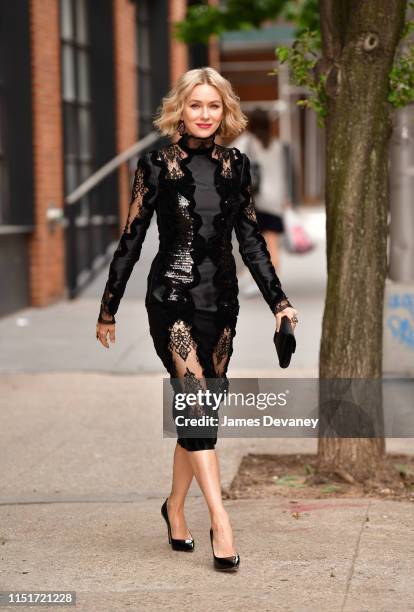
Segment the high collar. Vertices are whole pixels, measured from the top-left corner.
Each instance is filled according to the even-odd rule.
[[[215,144],[215,138],[217,131],[206,137],[202,137],[196,136],[187,131],[184,132],[180,138],[177,143],[180,147],[188,153],[193,154],[207,154],[211,153],[214,148]]]

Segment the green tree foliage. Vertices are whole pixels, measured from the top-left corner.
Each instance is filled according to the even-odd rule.
[[[403,107],[414,101],[414,47],[411,36],[414,31],[414,20],[408,20],[405,26],[402,36],[402,40],[401,51],[397,54],[392,68],[390,74],[390,92],[388,98],[391,103],[397,108]],[[414,9],[414,2],[409,2],[409,7]]]
[[[276,48],[276,55],[280,63],[287,63],[291,71],[293,83],[306,88],[309,93],[308,98],[299,100],[297,104],[310,107],[316,112],[319,124],[322,125],[327,112],[327,101],[325,89],[325,75],[319,73],[317,69],[321,46],[318,0],[242,0],[230,0],[218,6],[204,4],[188,7],[186,19],[175,24],[175,37],[188,44],[192,44],[201,42],[207,44],[210,37],[228,31],[248,30],[261,27],[265,21],[274,20],[280,17],[296,25],[295,40],[292,46],[280,46]],[[402,35],[402,44],[390,72],[390,86],[388,100],[397,109],[414,101],[414,45],[409,43],[409,39],[414,30],[414,20],[408,20]],[[410,1],[409,6],[414,7],[414,1]],[[269,74],[277,75],[276,69]]]
[[[281,64],[287,62],[290,68],[294,82],[298,85],[307,89],[309,93],[309,97],[298,101],[298,105],[307,106],[311,108],[316,112],[319,124],[321,125],[327,113],[327,102],[325,88],[326,75],[317,73],[316,67],[320,56],[321,40],[319,31],[312,31],[306,28],[298,36],[291,47],[283,46],[276,48],[276,56]],[[268,74],[278,74],[278,68]]]
[[[306,29],[317,30],[319,26],[318,0],[228,0],[224,5],[214,6],[204,4],[190,6],[187,11],[186,19],[175,24],[175,35],[177,39],[188,44],[201,43],[207,44],[211,35],[218,35],[227,31],[236,31],[260,28],[263,22],[281,17],[286,20],[295,23],[297,28],[295,35],[299,35]]]
[[[307,89],[310,95],[307,99],[298,101],[298,104],[310,107],[317,113],[319,125],[321,125],[327,113],[327,98],[325,88],[326,76],[318,73],[317,66],[320,57],[321,41],[319,27],[316,31],[304,28],[291,47],[285,45],[276,48],[276,54],[280,63],[288,63],[294,83]],[[400,49],[396,54],[389,78],[389,91],[388,100],[396,108],[402,107],[414,101],[414,47],[409,39],[414,30],[414,20],[407,20],[401,39]],[[414,8],[414,2],[410,2],[409,7]],[[271,74],[278,74],[278,69],[275,69]]]

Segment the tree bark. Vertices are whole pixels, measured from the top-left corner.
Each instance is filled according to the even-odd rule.
[[[327,75],[328,113],[326,124],[326,220],[328,281],[323,320],[319,372],[320,380],[348,379],[342,383],[323,385],[320,395],[321,419],[326,423],[335,421],[335,431],[340,435],[333,437],[320,436],[318,446],[319,470],[333,472],[341,468],[359,480],[373,476],[385,453],[385,443],[381,429],[382,419],[381,389],[371,382],[382,377],[383,300],[387,267],[387,244],[389,196],[388,185],[388,150],[392,127],[391,106],[388,101],[388,77],[404,23],[407,0],[320,0],[321,27],[323,48],[322,64]],[[351,411],[356,411],[371,423],[367,437],[346,437],[349,433],[346,416],[358,423]],[[356,378],[368,382],[364,390],[359,386],[351,403],[341,400],[342,394]]]

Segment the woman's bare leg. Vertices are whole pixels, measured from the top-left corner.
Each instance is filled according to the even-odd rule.
[[[171,511],[175,516],[177,528],[184,530],[175,532],[173,537],[180,538],[185,538],[185,520],[183,514],[184,499],[191,482],[192,474],[195,476],[206,500],[210,514],[211,524],[214,531],[214,546],[216,556],[229,556],[235,554],[231,525],[222,501],[219,468],[218,460],[215,449],[188,451],[177,444],[174,465],[175,474],[173,480],[172,499]],[[175,376],[184,382],[183,389],[187,392],[187,383],[193,392],[194,385],[198,380],[199,390],[207,390],[206,381],[202,367],[198,359],[195,342],[192,338],[189,326],[183,320],[177,320],[171,328],[170,342],[169,347],[172,353]],[[224,375],[229,354],[222,355],[222,342],[229,348],[228,341],[231,336],[231,329],[226,327],[214,351],[213,360],[216,374],[220,377]]]
[[[211,525],[213,529],[214,542],[214,549],[216,556],[222,557],[229,556],[236,554],[234,546],[232,530],[229,518],[227,512],[224,507],[222,499],[218,457],[214,448],[209,450],[187,451],[188,455],[194,474],[206,500],[210,515]]]
[[[171,492],[168,498],[167,505],[168,516],[171,524],[172,537],[178,539],[189,539],[191,535],[187,527],[184,514],[184,507],[185,499],[193,478],[193,470],[188,457],[188,453],[181,445],[177,443],[175,448],[173,464],[173,472]]]
[[[273,266],[278,273],[280,269],[279,244],[279,236],[277,232],[270,230],[263,230],[262,234],[265,239],[266,243],[271,259]]]

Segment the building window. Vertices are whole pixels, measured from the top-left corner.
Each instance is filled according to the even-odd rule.
[[[6,47],[4,39],[5,37],[5,24],[3,14],[0,17],[0,34],[1,38],[0,43],[0,223],[5,224],[10,222],[10,208],[9,185],[9,172],[7,154],[7,136],[6,129],[8,125],[8,120],[6,86]]]
[[[192,69],[207,66],[209,65],[208,45],[204,43],[193,43],[188,45],[189,61],[189,68]],[[208,5],[208,0],[187,0],[187,6],[189,7],[199,5],[197,6]]]
[[[0,225],[5,226],[20,226],[23,232],[29,231],[34,225],[33,143],[31,49],[30,44],[30,2],[0,2]]]
[[[94,166],[93,107],[91,93],[90,62],[91,51],[87,0],[60,0],[61,56],[64,142],[65,193],[69,194],[93,172]],[[89,216],[89,199],[86,195],[81,202],[81,216]]]
[[[169,23],[169,3],[164,0],[135,0],[136,10],[136,43],[135,48],[136,52],[138,121],[138,132],[140,139],[155,129],[152,123],[155,114],[161,102],[162,97],[166,94],[170,86],[170,46]]]

